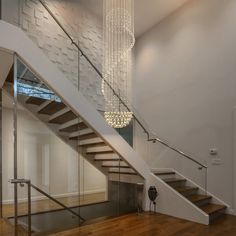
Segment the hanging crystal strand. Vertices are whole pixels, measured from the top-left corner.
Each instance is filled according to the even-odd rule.
[[[125,100],[127,102],[125,103],[129,105],[128,100],[128,89],[131,89],[128,86],[128,78],[132,78],[130,76],[130,69],[131,71],[130,64],[130,51],[128,52],[127,67],[126,74],[127,78],[125,88],[126,86],[126,96],[127,96]],[[127,7],[131,18],[132,14],[130,6],[131,1],[128,1],[128,5]],[[127,39],[127,43],[129,44],[130,39]],[[132,22],[131,21],[129,27],[131,27]],[[127,46],[128,48],[128,45]]]
[[[132,118],[132,112],[127,111],[126,106],[121,103],[118,96],[126,103],[128,103],[128,98],[130,91],[131,69],[132,65],[131,60],[131,49],[134,45],[133,24],[133,10],[132,8],[133,0],[104,0],[106,4],[104,4],[104,58],[104,69],[103,71],[104,77],[112,87],[114,91],[106,85],[102,84],[102,90],[105,100],[105,117],[107,121],[112,127],[119,128],[126,127]]]
[[[126,55],[126,62],[125,64],[126,68],[124,72],[125,75],[123,76],[125,77],[124,84],[125,82],[124,87],[124,94],[123,99],[127,104],[126,100],[127,92],[127,84],[128,76],[127,78],[128,66],[128,59]],[[128,45],[128,36],[126,32],[125,39],[125,47],[127,51]],[[128,9],[126,10],[129,11],[128,6],[127,7],[129,0],[128,0],[124,3],[126,3],[126,5],[124,9]]]
[[[128,52],[125,53],[127,54],[126,57],[126,61],[125,66],[126,68],[124,72],[125,79],[124,82],[125,83],[124,86],[124,93],[123,100],[127,103],[126,99],[127,93],[127,84],[128,76],[127,78],[128,66],[128,60],[127,55],[128,57]],[[127,33],[125,35],[125,50],[127,51],[128,45],[128,39],[129,37]],[[124,3],[126,3],[125,9],[127,9],[127,12],[130,14],[128,6],[127,6],[129,2],[129,0],[128,0]],[[129,23],[125,26],[128,27],[129,27]]]
[[[114,33],[112,29],[114,29],[114,14],[113,16],[112,12],[115,7],[115,0],[112,0],[112,6],[110,10],[109,14],[111,14],[111,24],[109,24],[111,28],[109,29],[111,36],[111,58],[112,56],[111,63],[111,68],[114,63],[114,48],[115,50],[114,43]],[[114,69],[112,69],[111,84],[112,88],[114,88]],[[114,100],[115,98],[113,92],[112,94],[112,107],[111,111],[113,112],[113,110],[115,106],[115,100]]]
[[[112,59],[113,61],[112,52],[113,45],[112,47],[113,39],[112,33],[110,29],[111,28],[108,28],[109,40],[108,45],[109,43],[109,55],[110,53],[109,60],[109,67],[113,66],[112,65]],[[113,75],[113,71],[110,71],[109,76],[109,80],[108,80],[111,86],[113,87],[113,80],[112,82]],[[111,102],[110,107],[107,107],[112,110],[113,108],[112,109],[113,103],[113,96],[112,91],[109,90],[110,94],[110,100]],[[113,0],[112,0],[110,4],[111,4],[110,8],[108,10],[107,14],[111,13],[108,11],[113,8]],[[107,21],[108,27],[112,27],[110,23],[109,25]],[[109,72],[109,68],[107,68],[108,70]]]
[[[113,66],[112,65],[113,56],[112,55],[112,50],[113,46],[112,48],[113,39],[112,32],[110,28],[111,27],[112,27],[110,23],[107,20],[107,27],[109,28],[107,28],[109,36],[109,42],[107,42],[109,45],[109,67]],[[110,101],[111,103],[109,107],[108,106],[108,111],[109,109],[112,110],[113,108],[113,96],[112,91],[109,90],[110,96]],[[110,71],[109,75],[109,79],[108,81],[113,88],[113,83],[112,79],[113,75],[113,71]],[[113,7],[113,0],[110,1],[110,5],[111,5],[107,11],[107,16],[109,16],[110,12],[110,11]],[[109,71],[109,68],[106,69]]]
[[[107,31],[103,30],[102,36],[103,36],[103,45],[102,43],[103,51],[103,63],[102,72],[104,77],[105,73],[105,67],[106,69],[105,61],[105,57],[106,59],[105,54],[106,54],[105,43],[106,39],[105,38],[105,32]],[[103,28],[104,30],[104,23],[105,7],[106,1],[104,0],[103,3]],[[102,79],[102,86],[101,84],[102,91],[104,90],[103,85],[104,84]]]
[[[121,25],[123,21],[122,7],[122,0],[120,0],[120,5],[117,11],[118,15],[119,15],[118,18],[120,18],[119,23],[118,29],[119,43],[119,58],[117,58],[117,62],[119,59],[122,52],[121,49],[122,51],[123,36],[123,32],[121,28],[122,27]],[[120,77],[119,75],[118,81],[119,85],[119,95],[121,98],[122,79],[123,81],[123,79],[121,75],[122,74],[120,70],[121,70],[122,61],[121,59],[120,63],[118,62],[118,65],[117,70],[119,71]],[[121,114],[122,116],[121,111],[122,113],[121,104],[119,100],[119,115],[117,115],[118,125],[121,126],[122,119],[121,116]]]
[[[116,0],[114,0],[115,5],[114,6],[112,10],[113,20],[112,19],[113,25],[112,30],[113,36],[113,40],[114,48],[112,54],[113,52],[113,66],[117,60],[117,33],[115,29],[117,28],[117,14],[115,10],[118,6],[118,1]],[[117,84],[116,86],[117,80],[117,72],[116,74],[117,69],[115,66],[113,69],[113,78],[114,82],[113,87],[115,89],[117,89]],[[118,108],[117,103],[117,98],[114,93],[114,102],[115,108],[114,106],[114,110],[116,113]],[[117,94],[117,91],[116,92]]]
[[[131,78],[129,86],[130,88],[130,95],[129,93],[130,102],[132,102],[133,95],[132,86],[131,87],[133,76],[133,70],[134,72],[133,63],[133,55],[131,50],[130,66],[131,70],[130,71],[130,78]],[[132,12],[131,17],[132,17],[131,21],[132,25],[132,30],[134,36],[135,31],[134,33],[134,19],[135,21],[134,14],[134,1],[131,1],[131,14]]]

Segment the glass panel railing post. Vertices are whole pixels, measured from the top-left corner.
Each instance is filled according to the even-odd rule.
[[[80,140],[78,140],[78,211],[80,216],[81,214],[81,207],[84,195],[83,196],[84,190],[84,164],[81,162],[83,162],[81,154],[81,151],[79,146],[80,144]],[[80,224],[80,220],[79,222],[79,226],[80,226],[82,222]],[[79,124],[78,126],[78,131],[79,129]]]
[[[208,168],[205,168],[205,195],[208,195]]]
[[[31,236],[31,227],[32,229],[31,220],[31,182],[30,179],[27,183],[28,191],[28,235]]]
[[[144,187],[144,183],[142,183],[138,182],[136,185],[136,201],[137,213],[140,214],[143,212],[143,195]]]
[[[27,199],[28,203],[27,205],[28,207],[26,215],[28,219],[27,222],[28,223],[27,228],[28,232],[28,236],[31,236],[32,227],[31,224],[31,216],[32,218],[31,211],[31,181],[26,179],[10,179],[9,182],[10,184],[14,184],[14,186],[19,184],[21,188],[25,187],[26,184],[27,186]],[[18,225],[16,225],[15,228],[15,235],[18,235]]]
[[[121,164],[121,158],[122,157],[118,156],[119,157],[118,168],[118,178],[117,193],[117,216],[120,216],[121,212],[120,211],[121,203],[120,199],[121,195],[120,186],[121,188],[121,166],[120,168]]]
[[[15,53],[14,55],[14,65],[13,90],[13,107],[14,111],[13,118],[13,130],[14,148],[13,153],[14,151],[14,160],[13,164],[14,174],[14,179],[17,179],[18,177],[18,168],[17,147],[17,108],[18,110],[17,103],[17,85],[18,67],[18,63],[17,58]],[[15,236],[19,235],[18,234],[18,186],[15,182],[14,187],[14,204],[15,230]]]
[[[4,217],[3,216],[3,167],[2,163],[3,165],[2,154],[2,141],[3,137],[2,128],[2,115],[3,109],[2,104],[3,106],[2,99],[2,89],[0,89],[0,218]],[[0,0],[0,4],[1,4],[1,0]],[[0,16],[1,18],[1,14],[0,12]],[[0,11],[1,13],[1,8]]]

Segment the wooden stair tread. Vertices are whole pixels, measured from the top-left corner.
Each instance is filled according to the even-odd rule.
[[[107,168],[125,168],[130,169],[128,168],[133,169],[131,167],[127,166],[113,165],[102,165],[102,167]]]
[[[64,103],[60,102],[52,101],[38,112],[40,114],[52,115],[57,112],[65,108],[67,106]]]
[[[65,128],[60,129],[59,131],[62,132],[67,132],[69,133],[74,132],[80,130],[86,129],[89,127],[83,122],[79,122],[78,124],[74,124]]]
[[[79,140],[80,141],[88,139],[97,138],[98,137],[96,133],[95,135],[94,131],[93,133],[86,134],[71,138],[69,139],[72,140]]]
[[[213,198],[211,196],[205,195],[196,194],[194,195],[188,196],[187,199],[194,203],[195,203],[206,200]]]
[[[137,173],[135,172],[130,172],[116,171],[109,171],[110,174],[119,174],[132,175],[137,175]]]
[[[163,181],[165,181],[167,183],[175,183],[182,182],[186,182],[186,179],[174,178],[166,178],[168,179],[163,179]]]
[[[155,172],[154,174],[158,176],[163,175],[172,175],[176,174],[176,173],[172,171],[167,171],[169,172]]]
[[[210,215],[215,213],[226,209],[226,206],[214,204],[209,204],[205,205],[199,208],[202,210],[206,213]]]
[[[49,123],[62,124],[74,119],[77,118],[75,114],[71,111],[68,111],[66,112],[61,115],[60,115],[49,121]]]
[[[112,154],[115,152],[112,150],[106,150],[104,151],[90,151],[86,152],[87,155],[91,155],[102,154]]]
[[[182,193],[188,192],[189,191],[198,190],[198,188],[196,187],[184,186],[180,186],[182,187],[175,187],[174,189],[179,192]]]
[[[101,158],[103,159],[99,158],[100,159],[95,158],[94,161],[123,161],[121,159],[117,159],[116,157],[116,159],[112,158]]]
[[[82,131],[81,130],[74,133],[74,134],[72,133],[69,138],[71,140],[80,140],[82,138],[83,140],[83,138],[88,136],[89,138],[92,134],[92,138],[95,134],[97,138],[98,137],[94,132],[94,131],[88,128]]]
[[[45,102],[45,99],[37,97],[30,97],[26,100],[26,104],[37,105],[39,106],[40,105]]]
[[[86,148],[91,147],[108,147],[108,146],[105,142],[101,141],[102,142],[92,143],[80,144],[79,147],[88,147]]]

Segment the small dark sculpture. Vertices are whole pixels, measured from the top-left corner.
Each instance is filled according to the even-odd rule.
[[[155,186],[150,186],[149,190],[148,191],[148,195],[150,200],[150,204],[149,209],[151,212],[151,205],[153,202],[154,208],[154,212],[156,212],[156,201],[155,201],[158,196],[158,194],[157,190]]]

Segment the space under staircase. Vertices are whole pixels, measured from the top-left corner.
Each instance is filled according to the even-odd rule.
[[[143,182],[143,178],[120,156],[116,152],[106,141],[102,139],[100,135],[92,128],[67,105],[63,101],[56,93],[45,84],[35,77],[35,76],[18,58],[18,68],[20,68],[17,73],[19,75],[17,81],[17,102],[33,114],[32,115],[42,122],[62,140],[76,151],[80,153],[93,165],[105,175],[110,175],[109,178],[114,180],[119,179],[119,181],[130,182],[136,183],[137,182]],[[14,69],[12,67],[2,88],[13,98],[14,96],[13,88],[14,80]]]
[[[21,225],[31,231],[31,228],[27,222],[29,215],[33,216],[34,222],[32,225],[32,232],[47,234],[51,232],[55,232],[59,229],[62,230],[83,224],[87,224],[95,218],[116,216],[122,214],[132,212],[136,210],[135,183],[144,183],[144,177],[139,174],[137,170],[133,167],[96,131],[76,112],[44,82],[38,79],[38,76],[32,72],[20,58],[14,55],[14,64],[11,68],[5,81],[2,88],[5,94],[18,104],[16,108],[22,107],[30,113],[34,118],[44,124],[58,137],[94,166],[106,176],[108,181],[107,192],[107,198],[100,202],[95,202],[91,204],[81,205],[81,204],[73,206],[72,209],[38,187],[29,180],[21,179],[15,179],[11,180],[11,184],[28,185],[32,188],[54,202],[61,207],[57,211],[53,210],[40,211],[33,214],[23,215],[18,216],[20,224]],[[63,220],[65,224],[62,226],[57,223]],[[44,224],[40,224],[40,222],[47,220]],[[101,116],[97,111],[96,115]],[[115,135],[120,136],[116,131]],[[46,222],[51,222],[50,226]],[[10,221],[14,219],[9,217]]]

